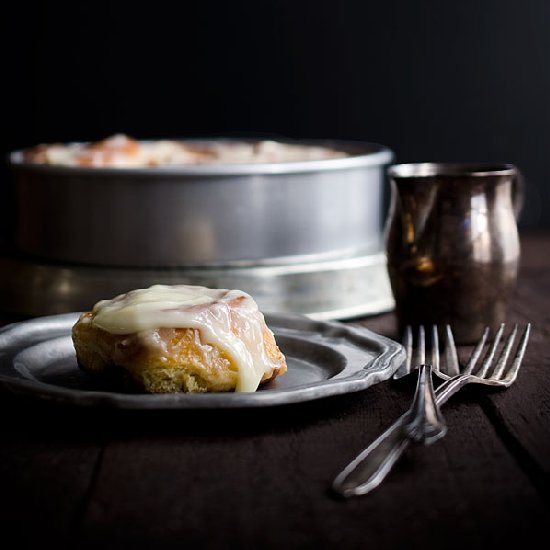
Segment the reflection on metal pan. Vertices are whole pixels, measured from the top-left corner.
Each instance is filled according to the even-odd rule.
[[[392,152],[386,147],[372,143],[331,141],[324,144],[349,152],[347,157],[297,162],[180,166],[141,168],[90,168],[28,164],[24,162],[21,151],[11,153],[10,162],[15,174],[17,193],[17,224],[14,239],[19,251],[44,260],[95,266],[150,267],[220,266],[247,263],[304,263],[304,258],[345,257],[352,250],[360,250],[367,254],[379,252],[383,221],[382,202],[385,166],[392,161]]]

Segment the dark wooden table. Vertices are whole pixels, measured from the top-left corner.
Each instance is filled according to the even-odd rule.
[[[56,543],[63,548],[449,548],[492,548],[499,544],[521,543],[528,549],[540,537],[547,540],[550,523],[550,235],[522,235],[523,258],[518,287],[510,311],[509,322],[533,323],[531,339],[517,382],[505,392],[470,386],[452,398],[444,409],[449,428],[448,436],[428,448],[412,447],[378,491],[366,497],[345,500],[332,496],[328,486],[338,470],[408,407],[415,381],[387,381],[357,393],[297,405],[246,411],[125,412],[72,409],[1,392],[0,495],[2,538],[13,537],[15,547],[36,547]],[[396,338],[394,314],[386,314],[355,321],[377,332]]]

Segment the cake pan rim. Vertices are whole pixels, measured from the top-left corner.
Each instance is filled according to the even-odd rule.
[[[168,177],[197,176],[222,176],[266,174],[286,174],[344,170],[354,168],[385,165],[393,162],[394,154],[390,148],[376,142],[341,140],[298,140],[290,141],[276,140],[280,143],[293,145],[324,147],[342,150],[350,155],[336,158],[270,163],[242,163],[170,165],[143,167],[86,167],[33,163],[24,161],[24,152],[31,148],[23,148],[8,153],[7,160],[9,166],[16,171],[30,171],[54,175],[94,177],[98,176],[139,177],[164,176]],[[214,138],[210,139],[186,139],[170,138],[176,141],[191,143],[201,143],[240,142],[251,143],[266,141],[261,139]],[[143,144],[152,140],[138,140]],[[68,142],[72,145],[85,142]],[[351,151],[357,151],[356,155]]]

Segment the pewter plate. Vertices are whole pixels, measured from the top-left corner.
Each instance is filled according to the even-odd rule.
[[[79,369],[71,337],[71,328],[78,318],[79,312],[37,318],[0,328],[0,385],[17,393],[32,395],[38,398],[82,406],[134,409],[189,409],[259,407],[297,403],[365,389],[372,385],[390,378],[404,360],[405,352],[401,344],[364,328],[341,323],[316,321],[301,315],[266,314],[266,320],[287,360],[288,370],[286,374],[250,393],[152,394],[122,392],[100,377],[95,377]]]

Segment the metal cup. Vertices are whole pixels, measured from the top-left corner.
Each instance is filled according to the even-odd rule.
[[[515,287],[520,254],[517,221],[522,202],[522,194],[520,174],[516,167],[508,164],[497,165],[475,164],[421,163],[394,165],[389,170],[392,196],[385,234],[388,269],[400,331],[407,325],[450,325],[458,344],[469,344],[478,340],[486,326],[495,328],[505,320],[509,298]]]

